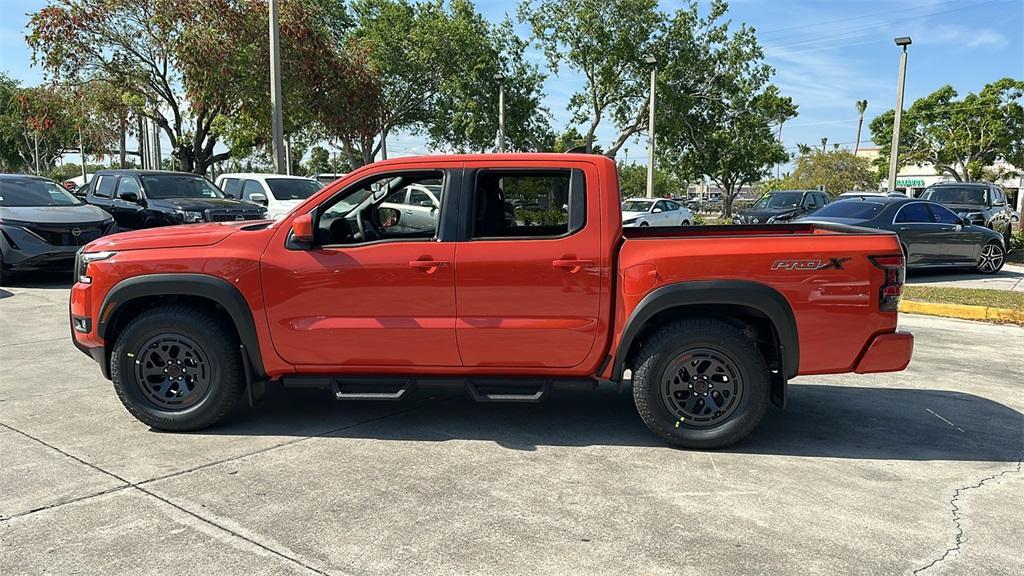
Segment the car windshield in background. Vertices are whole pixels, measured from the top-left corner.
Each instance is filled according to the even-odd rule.
[[[626,212],[647,212],[653,202],[638,200],[624,201],[622,205],[622,210]]]
[[[763,196],[751,207],[755,209],[776,208],[783,208],[796,207],[799,203],[802,197],[802,192],[781,192]]]
[[[154,199],[185,198],[225,198],[224,193],[206,179],[199,176],[194,176],[175,174],[163,174],[159,175],[143,175],[142,180],[147,197]]]
[[[959,204],[986,205],[986,192],[985,188],[971,187],[941,186],[943,187],[929,188],[922,193],[921,198],[927,200],[940,203]]]
[[[314,180],[297,179],[275,178],[267,178],[266,182],[272,192],[274,197],[278,200],[303,200],[308,198],[324,186],[319,182]]]
[[[812,213],[811,218],[841,218],[857,220],[870,220],[884,208],[885,204],[880,202],[864,200],[855,200],[854,199],[831,203],[819,209]]]
[[[50,181],[31,178],[2,178],[0,182],[0,206],[10,207],[74,206],[83,204],[83,202],[65,189]]]

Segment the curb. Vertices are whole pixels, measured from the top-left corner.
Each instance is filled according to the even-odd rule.
[[[901,300],[898,311],[905,313],[921,314],[970,320],[996,322],[1006,322],[1024,325],[1024,310],[1010,309],[981,306]]]

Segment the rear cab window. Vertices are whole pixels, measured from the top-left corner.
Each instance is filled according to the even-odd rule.
[[[471,239],[524,238],[557,238],[575,233],[584,227],[586,218],[586,185],[584,172],[578,169],[486,170],[477,173],[471,199],[473,220],[469,230]]]

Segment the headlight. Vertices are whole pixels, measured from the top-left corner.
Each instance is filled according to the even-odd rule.
[[[175,213],[179,216],[183,223],[189,223],[204,222],[204,213],[199,211],[176,210]]]
[[[626,225],[630,225],[636,223],[637,219],[636,217],[624,220],[623,220],[622,224],[625,226]]]
[[[108,259],[116,255],[116,252],[110,251],[104,251],[100,252],[90,252],[92,253],[80,252],[76,255],[75,275],[78,282],[90,284],[92,280],[88,273],[88,268],[90,263]]]

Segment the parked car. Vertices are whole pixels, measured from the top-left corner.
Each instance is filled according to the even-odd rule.
[[[41,177],[0,173],[0,286],[4,285],[12,272],[51,269],[71,270],[76,253],[83,245],[118,230],[111,215],[99,208],[88,205],[55,182]]]
[[[85,200],[90,204],[101,207],[113,215],[122,231],[188,223],[261,220],[266,218],[266,209],[260,205],[229,198],[218,188],[204,177],[192,173],[161,171],[122,170],[106,170],[97,172],[88,185]]]
[[[938,203],[909,198],[864,198],[833,203],[796,222],[847,224],[895,232],[898,236],[909,268],[969,266],[979,273],[994,274],[1002,268],[1008,246],[1000,233],[971,223]]]
[[[830,201],[828,194],[815,190],[786,190],[768,192],[746,209],[739,211],[732,221],[737,224],[757,224],[786,222],[811,212],[823,206],[827,205]]]
[[[332,183],[337,180],[347,175],[347,173],[319,173],[313,175],[312,178],[318,181],[322,184],[326,185]]]
[[[400,220],[394,224],[396,231],[404,228],[410,231],[420,230],[435,227],[441,204],[442,194],[442,186],[438,180],[437,184],[433,182],[409,185],[393,192],[386,197],[382,206],[392,208],[400,212]],[[505,220],[514,222],[514,218]]]
[[[622,204],[622,226],[627,227],[668,226],[690,226],[694,220],[693,213],[687,208],[674,200],[643,198],[626,199]]]
[[[218,176],[215,184],[230,198],[238,199],[265,206],[267,210],[267,218],[279,219],[314,193],[323,188],[323,184],[312,178],[274,174],[248,173],[231,173]]]
[[[899,198],[907,198],[906,194],[899,192],[879,192],[857,191],[848,191],[840,194],[833,199],[833,202],[841,200],[871,198],[888,198],[892,197]]]
[[[622,383],[628,369],[639,415],[654,433],[672,444],[701,448],[723,447],[743,439],[757,426],[769,403],[784,404],[788,379],[800,374],[899,371],[910,362],[914,336],[897,330],[897,310],[903,283],[903,259],[895,234],[835,225],[793,225],[776,233],[762,228],[623,228],[614,160],[593,154],[484,154],[393,159],[366,165],[310,198],[276,224],[179,226],[170,235],[139,230],[89,244],[79,256],[79,281],[71,289],[70,320],[74,344],[97,361],[131,414],[156,429],[185,431],[201,429],[222,419],[242,397],[257,402],[267,385],[322,387],[339,399],[405,399],[418,387],[457,385],[479,401],[539,401],[558,386],[593,387],[602,382]],[[443,187],[438,217],[422,227],[402,226],[403,212],[387,205],[392,191],[438,183]],[[514,198],[567,206],[541,221],[508,223],[505,205]]]
[[[939,203],[953,211],[973,224],[995,230],[1003,236],[1005,246],[1010,246],[1012,235],[1013,212],[1002,189],[994,184],[978,182],[954,182],[936,184],[928,187],[921,194],[919,198]]]

